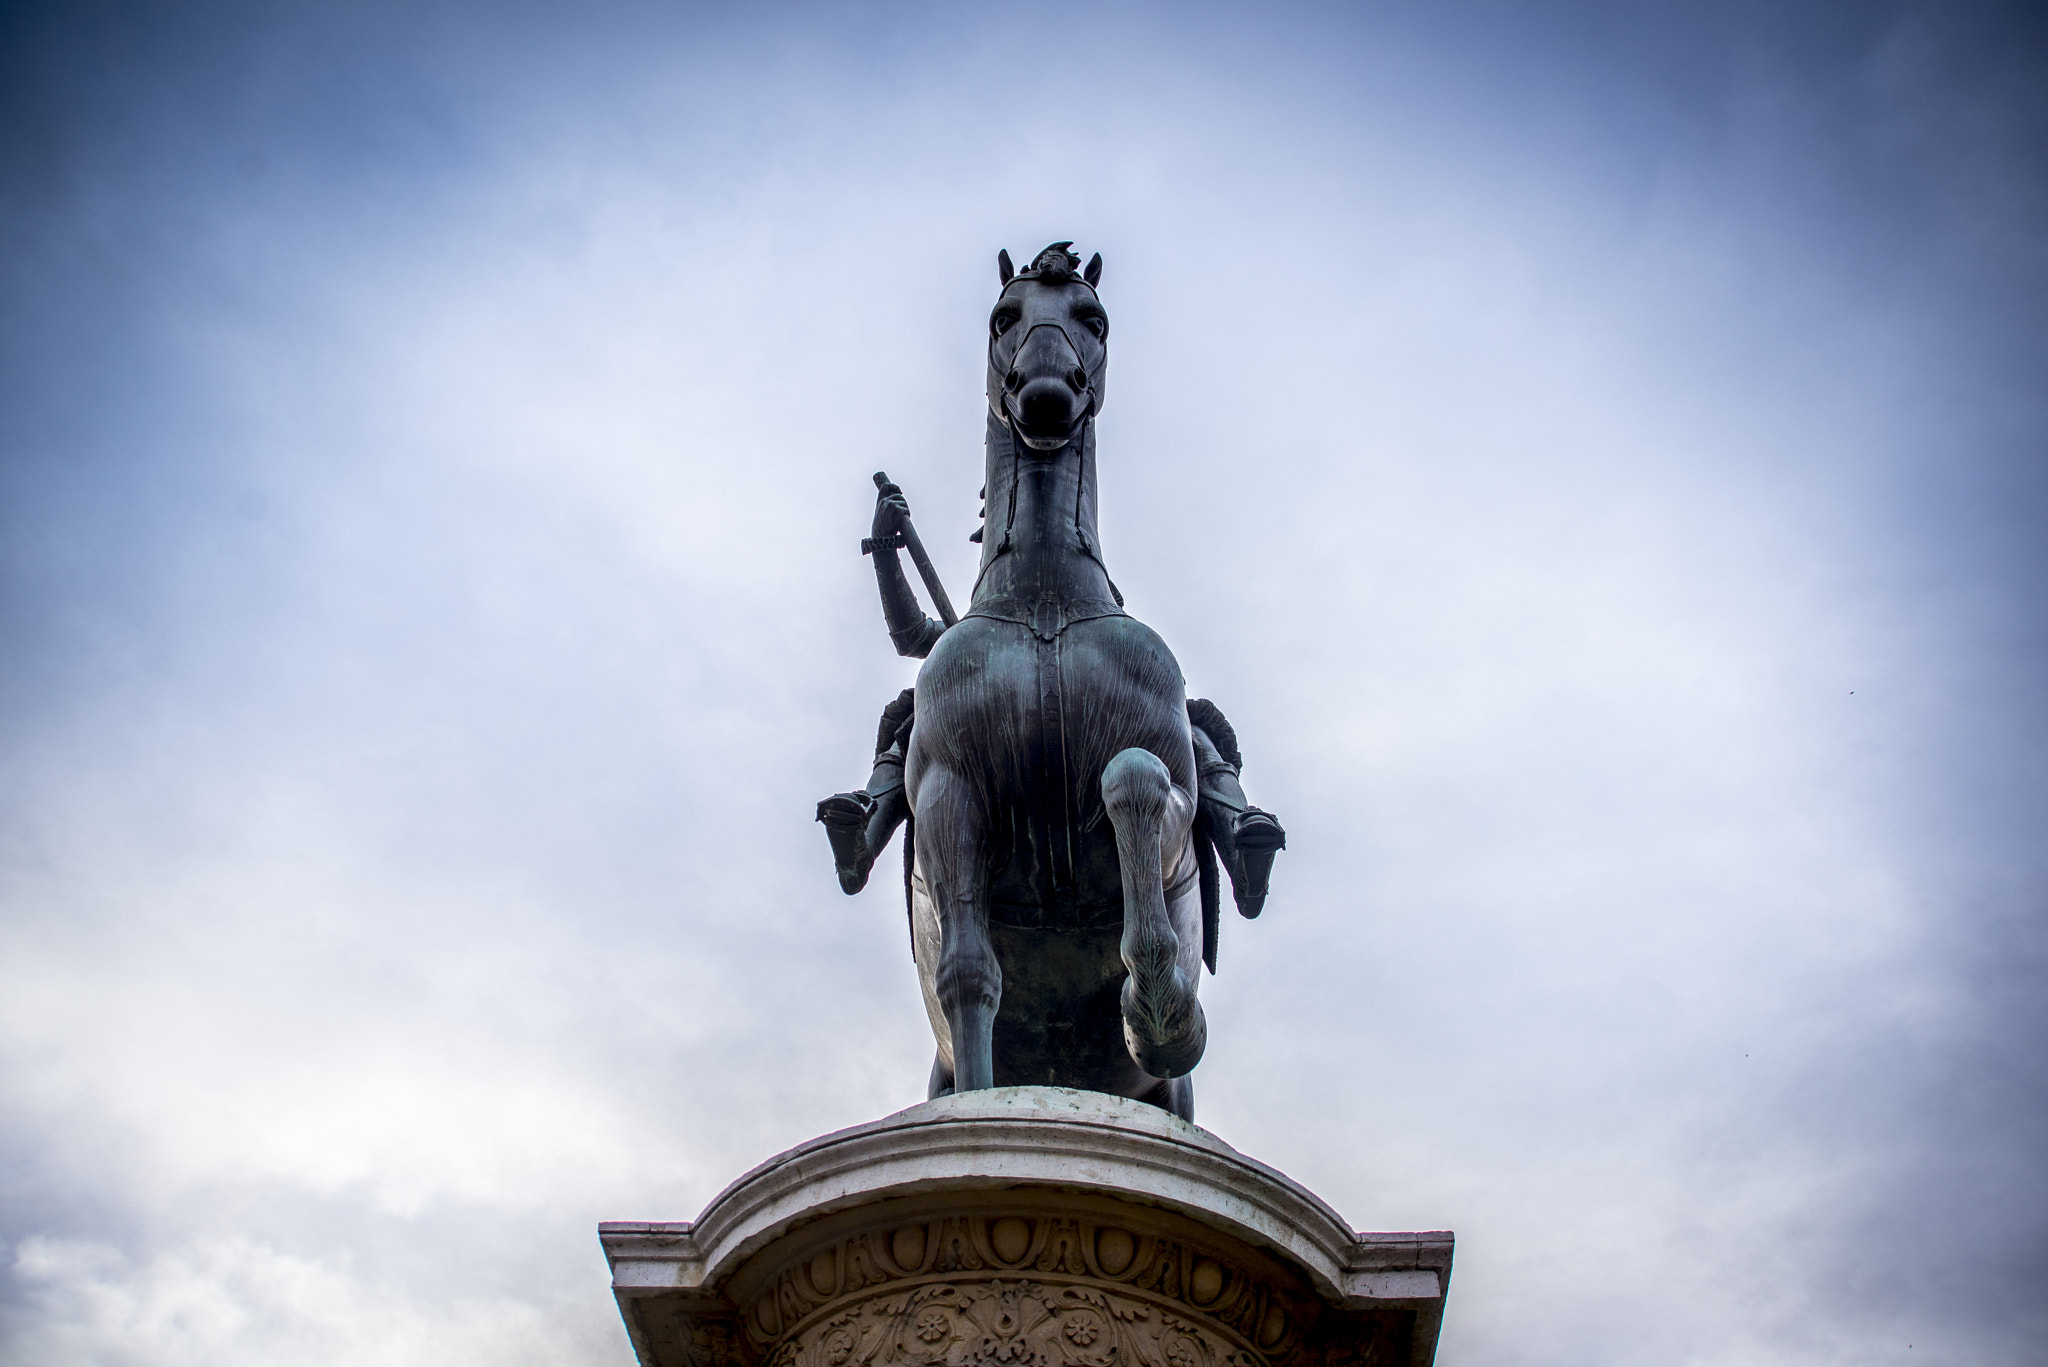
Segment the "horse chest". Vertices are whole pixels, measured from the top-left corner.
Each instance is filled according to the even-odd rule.
[[[1185,719],[1184,688],[1177,665],[1155,633],[1118,612],[1069,621],[1048,632],[1047,622],[978,616],[967,618],[942,637],[918,678],[917,744],[929,758],[967,776],[987,798],[991,854],[990,912],[998,922],[1025,927],[1076,929],[1115,924],[1123,912],[1114,837],[1104,818],[1099,775],[1111,756],[1132,745],[1154,750],[1183,784],[1193,782]]]

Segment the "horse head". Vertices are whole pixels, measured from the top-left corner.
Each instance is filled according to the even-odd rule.
[[[1007,250],[998,253],[1002,293],[991,315],[987,381],[988,404],[997,419],[1008,424],[1030,451],[1050,452],[1064,447],[1078,436],[1084,423],[1100,411],[1103,396],[1108,319],[1096,293],[1102,262],[1098,252],[1083,269],[1065,241],[1048,246],[1023,272],[1014,272]]]

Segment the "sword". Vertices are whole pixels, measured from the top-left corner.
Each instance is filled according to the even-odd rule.
[[[899,533],[904,547],[909,553],[946,627],[954,626],[959,619],[914,526],[906,514],[901,520]],[[878,471],[872,476],[879,491],[892,487],[886,473]]]

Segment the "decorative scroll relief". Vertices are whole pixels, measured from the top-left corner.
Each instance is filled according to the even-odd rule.
[[[1016,1364],[1020,1367],[1108,1367],[1112,1359],[1090,1357],[1074,1336],[1107,1335],[1109,1322],[1095,1325],[1112,1299],[1132,1312],[1116,1324],[1144,1324],[1153,1357],[1137,1356],[1138,1346],[1114,1358],[1117,1367],[1143,1361],[1156,1367],[1286,1367],[1299,1352],[1303,1322],[1313,1311],[1231,1261],[1173,1238],[1082,1218],[993,1214],[928,1219],[856,1234],[784,1268],[745,1312],[746,1332],[760,1354],[778,1363],[797,1344],[808,1344],[822,1355],[804,1367],[845,1367],[849,1364]],[[1002,1295],[1032,1297],[1031,1323],[1040,1327],[1057,1308],[1059,1343],[1009,1358],[982,1346],[965,1356],[888,1355],[898,1350],[855,1334],[842,1359],[822,1345],[820,1324],[875,1331],[874,1307],[921,1295],[929,1327],[966,1312],[963,1298],[996,1295],[986,1287],[1006,1287]],[[1210,1326],[1185,1349],[1170,1350],[1168,1323]],[[1103,1298],[1083,1316],[1081,1295]],[[875,1298],[877,1289],[900,1287],[897,1298]],[[930,1299],[941,1290],[955,1300]],[[1218,1347],[1226,1338],[1242,1347]]]
[[[1261,1358],[1209,1327],[1138,1299],[1092,1286],[993,1281],[928,1284],[907,1292],[872,1297],[843,1309],[785,1341],[770,1359],[769,1367],[1266,1367]]]

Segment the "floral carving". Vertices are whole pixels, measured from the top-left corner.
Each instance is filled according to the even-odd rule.
[[[1259,1355],[1208,1327],[1096,1286],[1051,1286],[1032,1280],[927,1284],[904,1294],[873,1296],[784,1342],[771,1357],[773,1367],[1266,1367]]]
[[[1202,1339],[1162,1339],[1147,1350],[1158,1367],[1291,1367],[1300,1346],[1301,1308],[1260,1278],[1209,1251],[1142,1229],[1034,1212],[1030,1219],[998,1214],[943,1217],[856,1235],[805,1256],[772,1279],[745,1318],[745,1328],[768,1367],[796,1367],[777,1360],[789,1334],[831,1308],[844,1306],[889,1286],[914,1287],[938,1275],[977,1282],[1011,1275],[1060,1282],[1074,1278],[1109,1291],[1131,1290],[1200,1315],[1200,1322],[1238,1336],[1251,1356],[1242,1361]],[[966,1305],[926,1299],[914,1321],[901,1329],[916,1361],[964,1367],[970,1360],[1009,1364],[989,1346],[967,1355],[949,1340]],[[1055,1346],[1022,1367],[1101,1367],[1114,1339],[1107,1319],[1091,1320],[1061,1311]],[[830,1350],[822,1348],[803,1367],[857,1367],[888,1361],[865,1343],[847,1349],[837,1338]],[[1009,1343],[1016,1337],[998,1321],[985,1330],[992,1343]],[[1130,1367],[1134,1360],[1126,1350],[1116,1367]],[[1037,1313],[1018,1302],[1013,1314]]]

